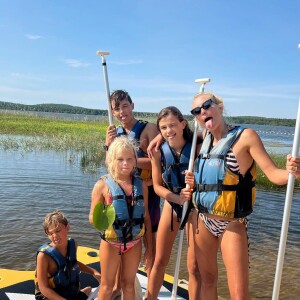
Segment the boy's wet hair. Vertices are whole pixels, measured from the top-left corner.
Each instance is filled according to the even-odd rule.
[[[69,224],[67,219],[61,211],[57,210],[53,212],[46,215],[43,223],[43,227],[46,234],[48,235],[49,231],[49,227],[54,225],[56,229],[59,225],[63,224],[62,225],[66,226]]]
[[[159,112],[157,119],[157,127],[160,132],[159,123],[161,120],[162,119],[170,115],[171,114],[177,118],[180,122],[185,121],[186,121],[186,126],[183,130],[183,138],[187,141],[189,142],[192,141],[193,135],[193,133],[189,127],[188,121],[186,120],[181,112],[177,107],[173,106],[169,106],[164,108]]]
[[[110,102],[114,101],[114,106],[116,106],[112,109],[117,108],[120,106],[121,101],[126,100],[131,104],[132,102],[132,100],[129,94],[124,90],[116,90],[112,92],[110,96]]]
[[[114,139],[114,140],[110,145],[107,153],[106,160],[107,169],[111,176],[116,180],[118,179],[118,176],[116,168],[117,158],[118,155],[124,151],[131,151],[136,159],[136,163],[135,167],[137,164],[137,152],[138,148],[137,144],[134,140],[130,140],[127,136],[119,136]],[[135,171],[134,169],[133,172]]]

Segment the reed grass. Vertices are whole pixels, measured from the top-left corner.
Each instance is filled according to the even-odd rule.
[[[76,152],[80,159],[80,163],[83,168],[95,169],[104,163],[105,153],[102,147],[104,143],[106,130],[108,123],[106,119],[92,121],[84,120],[80,120],[60,119],[52,117],[44,117],[31,114],[16,112],[4,111],[0,111],[0,134],[4,135],[0,138],[0,149],[9,150],[9,149],[27,151],[39,150],[70,151],[70,161]],[[258,166],[257,168],[257,187],[264,188],[270,190],[275,190],[285,188],[285,186],[280,187],[270,182]],[[272,153],[270,155],[277,167],[285,168],[286,156]],[[295,180],[295,187],[300,188],[300,180]],[[150,121],[154,122],[152,117]]]

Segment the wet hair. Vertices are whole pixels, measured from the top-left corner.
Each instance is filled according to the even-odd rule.
[[[43,226],[45,232],[48,236],[49,231],[49,227],[54,225],[56,229],[59,225],[63,224],[62,225],[66,226],[69,224],[67,219],[61,211],[57,210],[53,212],[46,215],[44,219]]]
[[[183,138],[187,141],[192,141],[193,135],[193,133],[189,127],[188,121],[186,120],[180,110],[176,107],[172,106],[167,106],[169,107],[164,108],[159,112],[157,120],[157,127],[160,132],[159,124],[161,120],[162,119],[170,115],[172,115],[176,117],[180,122],[185,121],[186,121],[186,125],[184,129],[183,130]]]
[[[110,96],[110,102],[111,104],[113,100],[114,102],[115,107],[113,108],[118,108],[120,105],[121,101],[126,100],[131,104],[132,102],[132,100],[129,94],[124,90],[116,90],[112,92]]]
[[[127,136],[118,136],[120,137],[116,137],[109,147],[106,158],[106,164],[108,171],[110,174],[114,179],[114,180],[118,180],[118,173],[116,169],[116,165],[117,157],[121,153],[125,151],[132,152],[135,158],[136,161],[137,157],[137,151],[138,147],[135,141],[131,140],[129,140]],[[135,168],[137,164],[137,160],[135,166]],[[134,169],[133,172],[135,171]]]

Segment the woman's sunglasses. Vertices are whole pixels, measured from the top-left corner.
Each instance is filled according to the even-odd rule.
[[[213,105],[211,104],[215,104],[217,103],[213,100],[211,99],[207,99],[209,100],[205,101],[201,107],[197,107],[191,110],[191,114],[195,116],[200,114],[202,109],[207,110]]]

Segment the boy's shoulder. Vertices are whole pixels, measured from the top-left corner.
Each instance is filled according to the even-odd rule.
[[[147,135],[149,135],[149,134],[154,137],[155,136],[159,133],[156,125],[153,123],[145,121],[146,122],[147,122],[142,133],[143,135],[143,133]]]

